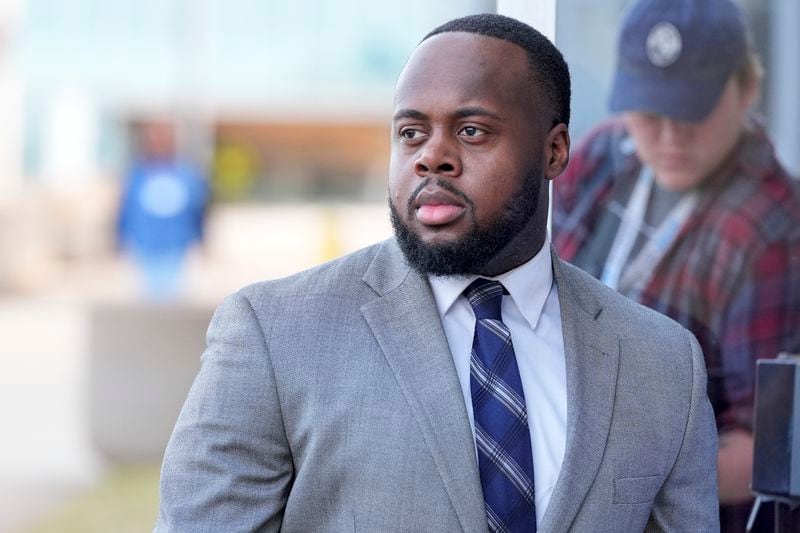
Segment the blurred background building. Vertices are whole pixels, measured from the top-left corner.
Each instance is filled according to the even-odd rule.
[[[266,2],[257,0],[0,0],[0,424],[0,531],[60,531],[145,530],[152,524],[157,500],[157,464],[178,410],[198,365],[206,323],[223,296],[245,284],[307,268],[390,235],[385,198],[392,88],[405,60],[420,39],[436,25],[456,16],[497,10],[495,0]],[[133,166],[143,156],[141,136],[156,124],[172,131],[172,155],[202,175],[209,193],[202,217],[201,240],[183,256],[170,298],[154,298],[136,261],[119,240],[119,214]],[[766,67],[765,90],[760,104],[786,167],[800,173],[800,31],[800,4],[794,0],[742,0]],[[556,40],[569,62],[573,77],[573,143],[604,116],[613,64],[616,30],[628,1],[549,0],[556,8]],[[161,181],[158,198],[173,198],[160,214],[182,205],[184,192]]]

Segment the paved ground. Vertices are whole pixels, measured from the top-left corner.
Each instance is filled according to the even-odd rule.
[[[0,488],[0,532],[5,533],[24,533],[27,527],[36,523],[45,516],[55,511],[80,492],[81,487],[57,486],[50,482],[44,482],[40,484],[10,484],[2,481]]]

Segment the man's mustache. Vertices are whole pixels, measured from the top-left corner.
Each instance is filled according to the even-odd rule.
[[[461,198],[470,209],[474,209],[474,204],[468,196],[448,181],[440,178],[436,178],[428,177],[416,188],[409,197],[407,203],[407,211],[409,215],[413,214],[413,205],[416,198],[422,190],[433,182],[434,182],[435,186]]]

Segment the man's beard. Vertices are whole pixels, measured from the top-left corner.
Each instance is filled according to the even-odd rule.
[[[395,206],[389,199],[390,216],[396,239],[409,265],[420,273],[444,276],[476,274],[521,232],[535,214],[538,208],[540,187],[543,177],[539,169],[533,169],[524,178],[519,191],[511,197],[500,215],[483,227],[473,220],[472,226],[464,236],[450,242],[438,244],[429,244],[422,241],[402,220]],[[437,186],[459,196],[467,202],[471,210],[475,211],[472,203],[465,195],[446,180],[436,179]],[[410,198],[407,207],[409,216],[413,216],[412,202],[417,192],[430,182],[426,180]]]

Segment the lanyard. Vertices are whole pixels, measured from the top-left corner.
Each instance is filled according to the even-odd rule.
[[[638,299],[653,276],[657,265],[665,255],[674,242],[679,232],[693,212],[698,200],[698,194],[694,191],[683,195],[648,239],[636,257],[629,261],[629,256],[644,223],[644,216],[653,186],[653,174],[649,167],[643,167],[624,213],[601,278],[604,283],[634,299]]]
[[[645,210],[652,190],[653,174],[649,167],[643,166],[624,212],[601,275],[601,281],[613,289],[617,289],[621,274],[641,229],[644,219]]]

